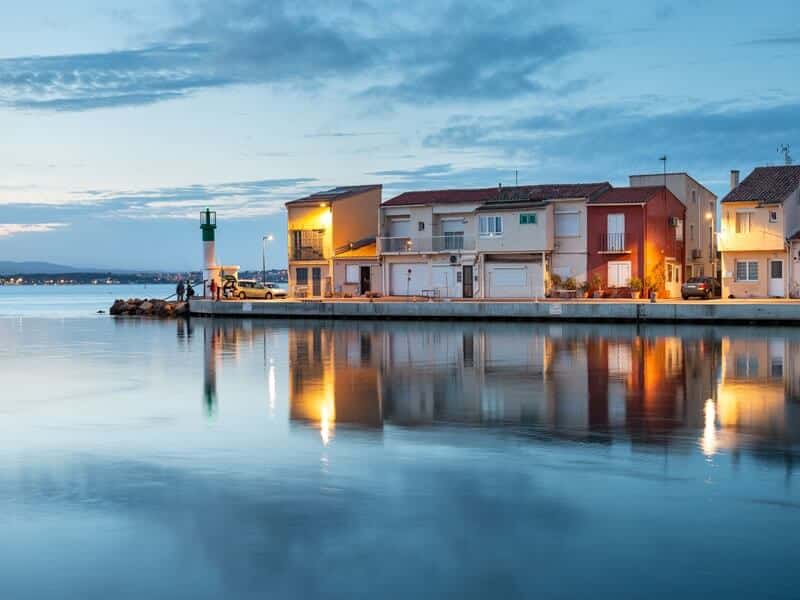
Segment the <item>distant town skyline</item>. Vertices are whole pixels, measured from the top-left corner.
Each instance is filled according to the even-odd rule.
[[[686,171],[721,197],[728,189],[728,171],[783,162],[778,146],[789,143],[800,157],[800,82],[792,76],[800,44],[800,7],[790,0],[764,3],[712,0],[600,3],[587,1],[475,2],[359,1],[298,3],[251,0],[78,0],[70,3],[32,0],[0,10],[0,259],[125,269],[198,270],[201,266],[199,211],[208,206],[218,211],[218,251],[220,262],[260,269],[262,235],[276,236],[268,250],[268,268],[286,268],[286,218],[283,202],[336,185],[382,183],[385,199],[407,190],[466,187],[537,183],[606,181],[625,186],[631,173],[661,172],[660,156],[666,154],[668,171]]]

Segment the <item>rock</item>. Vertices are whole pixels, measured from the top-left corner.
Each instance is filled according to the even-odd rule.
[[[150,314],[153,310],[154,306],[152,302],[146,300],[139,305],[138,310],[142,312],[144,314]]]
[[[118,298],[113,304],[109,310],[111,315],[119,315],[124,313],[128,306],[127,302]]]
[[[174,312],[175,316],[187,316],[189,313],[189,306],[187,302],[179,302],[174,305]]]
[[[170,318],[190,315],[189,314],[188,302],[172,302],[160,299],[146,299],[144,300],[131,298],[127,300],[117,299],[109,309],[109,314],[117,316],[121,315],[136,316],[148,316],[164,318]],[[99,314],[106,311],[98,311]]]

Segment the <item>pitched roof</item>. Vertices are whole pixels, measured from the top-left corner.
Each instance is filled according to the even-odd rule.
[[[331,202],[354,196],[373,189],[381,189],[382,185],[357,185],[355,186],[344,186],[338,187],[325,191],[315,193],[305,197],[287,202],[286,205],[291,205],[309,203]]]
[[[454,204],[461,203],[482,202],[486,201],[497,194],[497,187],[491,188],[435,190],[406,192],[388,200],[382,204],[385,206],[395,206],[441,204]]]
[[[504,188],[488,202],[493,203],[504,204],[511,203],[525,203],[564,199],[581,198],[590,199],[606,190],[612,188],[608,182],[595,183],[559,184],[547,184],[515,186]]]
[[[791,193],[800,186],[800,165],[784,165],[786,166],[757,167],[735,188],[728,193],[721,202],[756,201],[766,204],[782,203]]]
[[[539,202],[549,200],[573,198],[588,198],[611,187],[608,182],[602,183],[574,184],[552,184],[470,189],[455,189],[406,192],[383,203],[384,206],[393,206],[466,203],[477,202],[492,205],[518,202],[523,203]]]
[[[658,194],[663,193],[667,189],[663,186],[640,186],[636,187],[628,187],[612,188],[597,197],[590,200],[588,204],[643,204],[647,202]]]

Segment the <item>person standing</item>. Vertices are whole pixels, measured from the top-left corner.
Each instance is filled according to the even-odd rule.
[[[179,302],[183,302],[184,298],[185,288],[183,280],[181,279],[178,283],[176,289],[176,294],[178,303]]]
[[[212,300],[218,300],[217,291],[218,291],[218,287],[215,280],[213,278],[210,284],[210,291]]]

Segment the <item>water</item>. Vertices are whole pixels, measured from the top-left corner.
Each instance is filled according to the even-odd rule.
[[[148,285],[69,285],[47,286],[0,286],[0,315],[54,317],[64,318],[97,316],[98,311],[107,311],[116,299],[139,298],[167,298],[175,293],[175,284],[150,284]]]
[[[797,598],[800,581],[794,554],[800,528],[800,481],[795,470],[800,434],[800,329],[443,323],[117,320],[107,317],[43,318],[17,315],[0,318],[0,598],[509,598]]]

